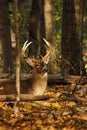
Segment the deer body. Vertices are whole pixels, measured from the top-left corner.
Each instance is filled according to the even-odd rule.
[[[46,43],[46,50],[47,52],[45,56],[38,60],[33,59],[31,58],[27,58],[27,55],[26,57],[25,52],[27,48],[31,43],[31,42],[27,44],[27,43],[26,41],[22,49],[22,55],[24,58],[26,63],[33,68],[32,73],[31,79],[30,80],[29,85],[27,89],[28,89],[28,93],[34,95],[34,96],[43,95],[45,91],[47,86],[48,74],[48,69],[47,65],[49,61],[50,54],[50,50],[51,48],[49,43],[44,39],[44,40]]]
[[[47,74],[43,75],[42,77],[37,75],[37,77],[33,77],[32,75],[31,81],[32,79],[32,84],[31,89],[32,87],[32,93],[34,96],[41,95],[45,92],[47,85],[47,81],[48,77]],[[33,83],[33,81],[34,81],[34,82]]]

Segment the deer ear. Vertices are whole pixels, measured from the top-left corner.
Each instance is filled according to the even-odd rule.
[[[28,65],[32,67],[36,66],[35,65],[35,63],[34,59],[30,58],[26,58],[25,60]]]
[[[49,55],[46,60],[46,64],[48,64],[50,57]]]
[[[47,64],[48,64],[50,57],[50,55],[46,57],[42,57],[43,62]]]

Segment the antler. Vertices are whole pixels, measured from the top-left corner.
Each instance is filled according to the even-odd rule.
[[[29,42],[28,44],[28,40],[26,41],[25,42],[22,48],[22,54],[25,58],[26,57],[25,52],[27,48],[32,42]]]
[[[51,50],[51,46],[49,42],[44,38],[43,39],[46,44],[45,48],[46,46],[46,54],[43,58],[43,60],[48,62],[50,57]]]
[[[26,40],[22,48],[22,56],[27,59],[24,60],[31,66],[33,66],[34,62],[38,61],[36,60],[31,58],[27,58],[25,52],[27,48],[32,42],[27,43],[29,42],[27,41]],[[46,54],[43,58],[42,56],[42,59],[44,63],[48,63],[49,61],[51,50],[51,46],[49,42],[45,39],[43,37],[43,39],[46,44],[45,48],[46,46]]]

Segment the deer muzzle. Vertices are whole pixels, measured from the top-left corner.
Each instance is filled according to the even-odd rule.
[[[47,64],[45,64],[42,70],[44,72],[42,73],[48,72],[48,69]]]

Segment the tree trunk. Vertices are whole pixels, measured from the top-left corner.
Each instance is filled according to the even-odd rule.
[[[41,32],[41,39],[44,37],[45,39],[46,37],[46,41],[47,40],[51,43],[52,49],[51,54],[51,58],[49,59],[51,59],[49,63],[49,73],[56,73],[56,69],[55,56],[55,51],[54,36],[54,28],[53,13],[53,0],[43,0],[45,1],[42,0],[41,3],[41,26],[40,24],[41,29],[39,30],[43,30]],[[45,52],[43,49],[44,48],[43,45],[44,45],[42,41],[41,41],[42,45],[41,47],[41,51],[44,56]]]
[[[8,73],[13,71],[12,56],[11,40],[10,26],[9,11],[8,6],[8,2],[5,0],[0,0],[0,24],[1,34],[2,38],[1,36],[2,41],[3,53],[3,69],[4,73]]]
[[[16,98],[16,99],[14,107],[14,113],[17,118],[19,115],[19,108],[20,94],[20,47],[19,34],[18,18],[18,0],[14,0],[14,22],[15,32],[16,46],[16,55],[17,53],[16,58],[16,87],[15,85],[16,89],[16,93],[17,91]]]
[[[84,15],[86,15],[87,17],[87,1],[85,0],[83,0],[84,11]]]
[[[32,40],[32,43],[29,47],[29,56],[33,57],[32,56],[38,57],[37,56],[38,54],[39,40],[40,35],[39,37],[40,34],[39,33],[40,19],[40,0],[33,0],[32,5],[30,16],[29,26],[30,40],[31,42]]]
[[[85,71],[83,62],[82,47],[82,41],[83,39],[82,32],[83,34],[82,30],[83,24],[82,20],[83,16],[83,1],[81,0],[66,0],[66,1],[64,0],[63,5],[63,13],[62,30],[62,41],[61,45],[62,59],[62,71],[63,75],[68,75],[66,74],[75,75],[79,75],[83,73],[84,75]]]
[[[83,34],[84,38],[83,36],[84,40],[87,36],[87,1],[85,0],[83,0],[83,8],[84,6],[83,10],[84,8],[83,13],[84,17],[83,24]],[[83,45],[86,52],[87,47],[86,46],[86,39],[85,42],[84,41]]]

